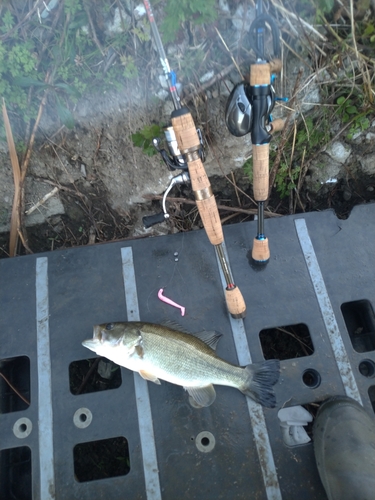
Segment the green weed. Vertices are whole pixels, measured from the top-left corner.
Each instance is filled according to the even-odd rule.
[[[85,92],[100,92],[112,86],[117,88],[123,87],[127,79],[135,79],[138,75],[138,68],[133,55],[134,49],[133,44],[129,42],[129,33],[125,32],[109,35],[99,22],[104,11],[108,12],[113,6],[111,0],[103,0],[100,6],[95,3],[89,8],[97,31],[95,38],[82,0],[65,0],[60,16],[56,18],[58,10],[54,10],[40,23],[37,15],[31,16],[21,30],[11,31],[16,23],[10,7],[3,6],[0,21],[0,33],[4,37],[0,42],[0,98],[4,98],[14,127],[16,137],[22,136],[30,119],[35,119],[44,90],[49,89],[48,106],[54,108],[61,123],[70,128],[74,127],[74,118],[70,109]],[[106,66],[111,54],[115,56],[110,64]],[[50,75],[48,85],[44,82],[48,73]],[[4,131],[0,129],[0,136],[4,136]],[[99,38],[101,46],[96,42]]]
[[[282,161],[280,165],[275,179],[276,189],[279,194],[281,199],[288,197],[291,191],[297,187],[297,183],[300,173],[301,167],[296,165],[291,169],[289,167],[287,163]]]
[[[343,124],[347,123],[352,120],[352,123],[347,134],[347,139],[352,139],[354,135],[360,132],[367,130],[370,126],[370,119],[366,116],[370,114],[370,110],[362,110],[360,109],[358,101],[355,99],[343,96],[341,96],[337,99],[338,111],[339,116],[341,119]]]
[[[163,129],[158,125],[155,124],[151,125],[147,125],[142,129],[136,133],[131,136],[133,144],[137,147],[143,148],[143,152],[149,156],[154,156],[157,152],[152,143],[152,140],[156,137],[160,137],[164,136]]]
[[[168,0],[166,10],[166,16],[161,26],[161,30],[163,34],[163,38],[166,43],[169,42],[174,41],[177,33],[180,28],[182,23],[186,21],[194,21],[195,24],[200,24],[208,22],[214,22],[217,18],[216,0]]]

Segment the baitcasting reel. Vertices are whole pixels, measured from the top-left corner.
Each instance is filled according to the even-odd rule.
[[[272,128],[272,118],[271,113],[277,100],[287,101],[289,99],[276,97],[273,85],[276,75],[272,73],[270,82],[266,85],[251,85],[245,81],[238,83],[233,89],[227,101],[225,113],[225,119],[227,127],[230,133],[236,137],[240,137],[250,133],[252,134],[252,142],[255,144],[264,144],[270,142]],[[264,58],[263,35],[266,24],[270,25],[273,43],[273,57],[278,59],[280,54],[280,45],[279,40],[280,36],[278,27],[273,18],[266,14],[261,13],[253,22],[250,28],[250,35],[252,47],[256,54],[257,58],[257,64],[267,63]]]
[[[253,128],[254,115],[253,106],[253,95],[249,83],[244,81],[237,84],[233,89],[227,101],[225,112],[225,119],[228,130],[233,135],[237,137],[241,137],[251,132]],[[276,100],[274,88],[270,85],[266,95],[267,105],[266,114],[269,118]],[[263,124],[263,128],[271,130],[271,126],[269,125]],[[266,117],[259,117],[264,120]]]
[[[171,171],[179,169],[184,171],[172,178],[163,196],[162,203],[163,211],[157,214],[146,216],[142,219],[145,228],[148,228],[156,224],[160,223],[169,218],[169,215],[166,208],[166,198],[173,187],[178,184],[190,182],[190,178],[187,163],[185,162],[177,144],[177,140],[172,126],[169,126],[164,129],[164,133],[169,153],[165,149],[161,149],[160,146],[161,141],[160,138],[154,138],[152,142],[154,147],[160,154],[168,169]],[[205,154],[202,134],[200,129],[198,127],[197,132],[200,142],[199,157],[203,163],[205,160]]]

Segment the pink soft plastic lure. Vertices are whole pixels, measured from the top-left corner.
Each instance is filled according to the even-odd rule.
[[[181,311],[181,315],[184,316],[185,314],[185,307],[184,307],[180,305],[168,298],[163,295],[163,288],[161,288],[158,293],[158,298],[162,301],[172,306],[180,309]]]

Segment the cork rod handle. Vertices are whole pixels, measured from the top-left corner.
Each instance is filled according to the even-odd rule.
[[[190,155],[191,159],[189,162],[189,152],[197,151],[200,145],[199,139],[193,119],[190,113],[185,113],[179,116],[172,117],[172,124],[181,153],[187,154],[187,161],[192,187],[200,216],[210,242],[214,245],[219,245],[224,241],[223,232],[216,201],[212,191],[211,185],[201,159],[196,155]]]

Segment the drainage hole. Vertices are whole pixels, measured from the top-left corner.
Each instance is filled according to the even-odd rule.
[[[201,444],[204,446],[208,446],[210,443],[210,441],[208,437],[203,437],[201,440]]]
[[[73,421],[76,426],[77,427],[83,429],[87,427],[91,424],[92,420],[93,417],[91,411],[87,408],[83,408],[83,407],[78,409],[75,413],[73,417]]]
[[[312,369],[308,369],[306,370],[305,370],[302,376],[302,379],[305,385],[310,388],[314,389],[318,387],[320,387],[319,386],[321,382],[321,377],[319,373],[316,370]]]
[[[22,433],[26,432],[27,428],[27,425],[25,423],[21,423],[19,426],[19,431]]]
[[[361,374],[367,378],[371,378],[374,377],[375,373],[375,363],[371,360],[367,359],[360,362],[359,366],[359,370]]]
[[[215,447],[216,442],[215,438],[213,434],[207,431],[202,431],[196,436],[195,440],[196,446],[199,451],[203,453],[208,453],[212,451]]]

